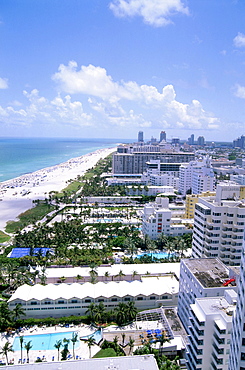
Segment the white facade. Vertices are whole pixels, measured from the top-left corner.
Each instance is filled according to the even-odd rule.
[[[232,270],[230,270],[216,258],[210,258],[204,259],[201,258],[197,259],[185,259],[181,260],[180,271],[179,291],[178,310],[178,314],[188,334],[189,332],[191,309],[191,304],[194,304],[196,298],[220,297],[224,296],[224,292],[231,289],[236,290],[236,281],[232,281],[232,285],[227,283],[234,274]]]
[[[8,302],[10,310],[14,308],[17,303],[20,303],[27,317],[58,317],[74,315],[84,315],[90,304],[103,302],[107,310],[115,309],[119,302],[126,302],[134,301],[137,309],[145,309],[154,308],[162,306],[176,306],[178,298],[179,284],[174,274],[160,277],[148,277],[142,278],[140,282],[136,280],[129,282],[125,281],[111,282],[99,282],[95,284],[89,283],[80,284],[76,283],[72,284],[53,284],[43,285],[37,284],[33,286],[23,285],[17,289]]]
[[[245,308],[245,241],[243,247],[243,251],[241,259],[240,273],[240,277],[238,283],[238,292],[237,307],[235,315],[233,322],[233,329],[232,333],[230,353],[229,370],[244,370],[245,368]]]
[[[203,192],[210,191],[214,191],[215,187],[215,178],[214,173],[209,157],[207,156],[201,161],[193,161],[188,164],[181,165],[179,175],[179,192],[185,195],[187,191],[191,189],[192,194],[199,194]]]
[[[230,180],[235,182],[236,183],[241,185],[245,185],[245,176],[244,174],[236,175],[231,174],[230,176]]]
[[[172,212],[169,208],[169,199],[162,197],[157,197],[155,203],[149,203],[145,205],[142,214],[142,232],[144,235],[148,235],[151,239],[155,240],[162,234],[175,236],[180,235],[191,232],[191,230],[186,227],[182,219],[172,218]]]
[[[224,185],[218,185],[216,195],[215,197],[206,197],[200,198],[195,207],[194,223],[192,245],[192,256],[196,258],[205,257],[217,257],[227,265],[234,266],[239,266],[241,257],[243,239],[244,237],[245,213],[245,201],[233,200],[237,198],[237,189],[239,186],[226,184]]]
[[[232,326],[232,316],[235,311],[235,307],[237,295],[235,291],[231,290],[229,291],[225,291],[224,297],[216,298],[200,298],[196,299],[194,304],[191,305],[191,312],[189,334],[189,343],[187,346],[187,368],[190,370],[209,370],[213,369],[220,370],[226,370],[228,367]]]

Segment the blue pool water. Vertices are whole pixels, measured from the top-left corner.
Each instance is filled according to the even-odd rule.
[[[89,337],[93,337],[94,338],[96,343],[98,344],[101,341],[102,337],[102,332],[100,329],[98,330],[92,334],[82,337],[83,340],[87,340]]]
[[[157,253],[146,253],[140,254],[135,257],[139,258],[145,256],[151,256],[153,259],[153,257],[158,259],[167,258],[168,258],[169,254],[167,253],[169,252],[159,252]],[[173,252],[171,255],[170,253],[170,257],[174,255]]]
[[[31,350],[53,350],[55,349],[54,345],[58,340],[62,340],[62,343],[64,338],[69,339],[73,338],[72,337],[73,332],[59,332],[61,333],[42,334],[34,335],[30,335],[24,336],[24,346],[27,342],[31,341],[32,346]],[[20,345],[19,336],[14,339],[13,347],[14,351],[18,351],[21,350]],[[70,350],[74,347],[73,346],[72,342],[70,340],[68,347]],[[79,345],[79,337],[78,340],[75,344],[76,349]],[[25,349],[23,345],[23,349],[25,352]]]

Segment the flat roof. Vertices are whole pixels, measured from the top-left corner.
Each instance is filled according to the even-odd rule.
[[[229,280],[229,270],[219,259],[215,258],[193,258],[191,259],[186,259],[182,260],[183,262],[188,268],[204,288],[218,287],[222,287],[225,280]]]
[[[74,361],[50,362],[35,363],[31,364],[13,365],[10,368],[14,370],[17,369],[27,370],[31,368],[33,370],[70,370],[71,368],[74,370],[110,370],[114,369],[119,370],[159,370],[154,355],[148,354],[150,355],[132,356],[113,357],[94,359],[89,359],[78,361]],[[2,366],[2,369],[9,369],[9,366]]]

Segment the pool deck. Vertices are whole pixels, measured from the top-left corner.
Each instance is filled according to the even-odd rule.
[[[8,341],[13,344],[15,337],[21,336],[43,334],[77,331],[79,338],[94,333],[96,329],[84,324],[76,326],[71,325],[68,327],[59,326],[49,327],[33,327],[29,329],[23,329],[17,333],[16,332],[9,335],[5,333],[1,333],[0,342],[0,348]],[[58,361],[58,352],[55,348],[52,350],[30,350],[29,355],[29,363],[34,363],[38,357],[47,362]],[[89,350],[88,346],[85,342],[80,340],[80,344],[79,347],[75,348],[75,356],[78,360],[87,359],[89,358]],[[16,364],[20,364],[21,352],[19,349],[19,351],[9,352],[8,355],[9,362]],[[91,356],[93,357],[100,349],[99,345],[95,345],[91,347]],[[25,348],[23,348],[23,361],[25,358],[25,364],[27,361],[27,354]],[[6,357],[0,354],[0,361],[5,364],[6,361]],[[70,350],[71,359],[73,359],[73,352],[74,351]],[[62,347],[60,350],[60,359],[61,357],[61,353]]]

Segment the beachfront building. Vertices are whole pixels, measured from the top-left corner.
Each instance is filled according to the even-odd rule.
[[[159,195],[154,203],[147,203],[144,207],[142,214],[142,233],[149,236],[151,240],[155,240],[162,234],[170,236],[177,236],[182,235],[186,233],[190,233],[191,229],[185,226],[186,221],[178,216],[177,211],[178,213],[177,206],[174,211],[172,204],[172,210],[170,209],[169,200],[167,197],[160,197]],[[181,212],[184,213],[184,207]],[[175,217],[173,217],[173,211]]]
[[[119,146],[116,153],[113,154],[113,158],[112,169],[113,174],[132,174],[141,173],[145,172],[146,168],[146,163],[152,159],[159,160],[163,163],[184,163],[192,161],[195,157],[194,153],[184,152],[179,152],[174,149],[164,149],[164,146],[156,144],[157,145],[129,145]]]
[[[127,196],[142,196],[140,195],[149,196],[156,196],[159,194],[164,194],[172,196],[175,196],[175,189],[171,186],[155,185],[141,186],[137,186],[131,185],[126,187],[126,192]]]
[[[226,266],[219,260],[215,258],[207,258],[205,259],[201,258],[195,259],[182,259],[180,266],[180,282],[179,291],[178,310],[178,314],[188,334],[189,333],[191,310],[191,305],[195,303],[195,298],[202,298],[219,297],[223,297],[226,289],[230,290],[231,289],[236,290],[236,282],[239,271],[235,268],[229,268]]]
[[[232,326],[232,318],[235,311],[237,295],[234,290],[226,290],[224,293],[224,297],[204,298],[197,298],[194,304],[190,304],[190,313],[189,342],[186,351],[187,368],[190,370],[204,370],[208,369],[227,370],[228,368]]]
[[[211,165],[210,157],[206,156],[202,160],[196,161],[191,161],[190,163],[181,165],[179,172],[179,192],[184,195],[189,191],[193,194],[199,194],[203,192],[210,191],[215,191],[215,177],[213,169]]]
[[[217,185],[216,196],[212,196],[200,198],[198,202],[195,206],[195,210],[193,234],[192,245],[192,256],[196,258],[205,257],[218,257],[224,264],[232,266],[239,266],[241,257],[243,239],[244,237],[245,213],[245,200],[239,200],[240,189],[240,185],[231,185],[227,183]]]
[[[64,284],[66,283],[42,285],[38,284],[31,286],[25,284],[18,288],[8,301],[9,308],[13,309],[17,303],[20,303],[27,317],[58,317],[74,315],[84,315],[91,303],[99,304],[102,301],[108,311],[115,308],[120,303],[134,302],[137,309],[141,310],[163,306],[176,306],[178,298],[179,284],[174,273],[160,277],[152,277],[144,276],[140,281],[136,280],[131,282],[123,281],[98,282],[94,284],[90,283],[78,284],[80,283]]]

